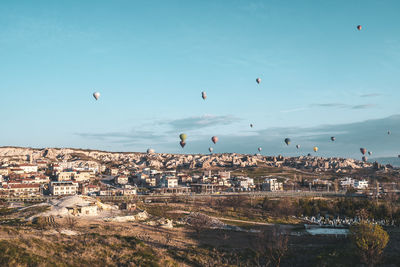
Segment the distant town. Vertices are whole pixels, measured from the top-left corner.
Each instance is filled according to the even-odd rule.
[[[246,194],[279,191],[287,193],[325,193],[350,194],[368,197],[379,197],[389,192],[399,192],[399,184],[389,179],[385,182],[378,183],[366,170],[373,170],[373,175],[400,177],[400,170],[387,165],[340,158],[325,158],[308,156],[292,157],[231,154],[188,155],[144,153],[120,153],[74,149],[58,149],[52,148],[40,149],[4,147],[0,149],[0,180],[2,184],[0,195],[2,199],[55,197],[69,195],[112,196],[194,194],[219,194],[242,193]],[[262,169],[266,172],[255,171]]]

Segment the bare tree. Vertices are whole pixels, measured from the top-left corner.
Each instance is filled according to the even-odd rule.
[[[72,215],[70,215],[66,217],[65,221],[66,225],[71,229],[74,229],[77,224],[77,220],[76,218],[71,216]]]
[[[258,236],[256,244],[257,259],[256,259],[258,266],[269,266],[273,263],[273,266],[279,267],[282,259],[288,250],[288,234],[284,231],[283,231],[279,225],[275,225],[271,232],[265,231]]]
[[[229,207],[232,207],[234,211],[236,211],[240,208],[244,206],[247,201],[247,197],[239,195],[235,196],[231,196],[226,198],[225,201],[225,205]]]

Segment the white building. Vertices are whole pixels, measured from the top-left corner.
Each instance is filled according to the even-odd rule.
[[[364,179],[365,180],[357,180],[347,177],[339,183],[343,187],[352,187],[356,189],[367,189],[368,187],[368,181]]]
[[[55,181],[51,182],[49,187],[50,191],[51,194],[56,196],[57,195],[73,195],[77,194],[78,188],[78,183],[71,181]]]
[[[73,179],[76,174],[76,172],[60,172],[57,176],[57,181],[71,181]]]
[[[359,189],[367,189],[368,187],[368,182],[367,180],[363,180],[359,181],[357,179],[354,183],[354,188]]]
[[[165,177],[160,180],[160,186],[163,187],[171,188],[178,187],[178,180],[177,178],[172,176],[167,176],[169,177]]]
[[[218,175],[221,179],[230,179],[231,177],[231,173],[228,171],[220,171],[219,170]]]
[[[73,177],[74,180],[78,182],[82,182],[89,181],[91,177],[91,173],[87,171],[80,171],[80,172],[75,174]]]
[[[353,187],[354,185],[355,180],[349,177],[345,177],[343,181],[342,179],[340,182],[341,187]]]
[[[24,173],[36,173],[38,171],[38,167],[37,165],[29,164],[23,164],[19,165],[19,168],[23,170]]]
[[[238,185],[239,187],[247,190],[247,189],[255,187],[254,186],[254,180],[253,178],[245,177],[244,178],[240,178],[238,181]]]
[[[8,191],[10,195],[17,196],[38,196],[41,194],[40,189],[40,185],[38,184],[11,184],[3,186],[4,189]]]
[[[121,193],[123,193],[121,194],[125,196],[130,195],[136,195],[137,193],[137,188],[129,185],[124,185],[124,186]]]
[[[114,183],[116,184],[120,184],[123,185],[128,183],[128,177],[124,175],[118,175],[120,176],[116,176],[114,179]]]
[[[282,191],[283,189],[283,183],[279,182],[278,182],[276,178],[267,178],[262,185],[263,189],[263,190],[270,191]]]

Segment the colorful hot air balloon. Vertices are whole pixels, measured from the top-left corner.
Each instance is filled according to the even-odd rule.
[[[313,149],[315,153],[316,152],[318,151],[318,147],[315,146]]]
[[[210,148],[208,149],[211,154],[213,152],[213,148],[212,147],[208,147]]]
[[[259,146],[258,151],[261,152],[262,150],[261,146],[260,148]]]
[[[99,92],[95,92],[94,91],[93,96],[97,101],[99,99],[100,95],[100,93]]]
[[[284,142],[287,144],[285,145],[289,145],[291,141],[290,138],[285,138]]]
[[[250,124],[250,127],[253,128],[253,124]]]
[[[296,145],[296,148],[299,149],[300,147],[300,145]]]
[[[367,151],[365,148],[364,148],[360,148],[360,151],[364,156]]]
[[[219,140],[217,136],[213,136],[211,139],[214,144],[216,144],[218,141]]]
[[[187,137],[187,135],[183,133],[181,134],[179,135],[181,136],[179,136],[182,142],[186,142],[185,141]]]
[[[152,154],[156,151],[154,149],[150,148],[147,150],[147,151],[148,154]]]
[[[358,25],[357,28],[359,31],[363,28],[362,27],[361,25]]]
[[[331,138],[331,141],[335,141],[336,139],[333,135]]]
[[[261,78],[257,78],[256,81],[259,85],[261,82]]]
[[[312,156],[309,152],[307,155],[308,157]]]
[[[180,144],[183,149],[186,144],[184,141],[183,141],[180,141]]]
[[[203,90],[202,95],[203,100],[206,100],[207,97],[206,92],[204,92]]]
[[[372,155],[372,152],[370,151],[368,151],[368,155],[372,156],[370,155]]]
[[[365,156],[363,156],[362,159],[363,162],[367,162],[368,158]]]

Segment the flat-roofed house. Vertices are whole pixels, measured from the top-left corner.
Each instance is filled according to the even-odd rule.
[[[70,180],[74,179],[74,177],[76,174],[76,172],[60,172],[57,176],[57,181],[72,181]]]
[[[56,196],[57,195],[73,195],[77,194],[78,188],[78,183],[71,181],[55,181],[51,182],[49,187],[50,191],[51,194]]]
[[[27,184],[20,183],[22,184],[10,184],[5,186],[8,191],[10,195],[15,196],[31,197],[32,196],[39,196],[41,195],[40,184],[31,184],[25,183]]]
[[[24,173],[36,173],[38,171],[38,167],[37,165],[29,164],[21,164],[20,163],[19,168],[23,170]]]

